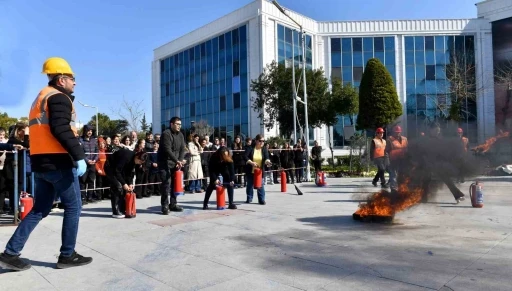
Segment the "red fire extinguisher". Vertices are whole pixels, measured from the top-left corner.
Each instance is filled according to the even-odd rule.
[[[254,189],[258,189],[262,187],[262,172],[261,168],[255,168],[254,171]]]
[[[483,192],[482,188],[483,188],[482,184],[480,182],[476,181],[476,182],[471,184],[469,190],[469,192],[471,200],[472,207],[477,208],[482,208],[483,206]]]
[[[20,216],[21,220],[23,220],[33,208],[33,198],[26,192],[21,192],[20,207]]]
[[[326,185],[325,178],[325,173],[321,171],[317,172],[317,174],[315,182],[317,186],[321,187]]]
[[[173,190],[176,196],[184,195],[184,185],[183,187],[184,182],[183,171],[179,170],[176,170],[174,176],[174,188]]]
[[[281,171],[280,177],[281,181],[281,192],[286,192],[287,190],[287,182],[286,175],[285,171]]]
[[[225,188],[221,185],[217,185],[216,188],[216,196],[217,210],[225,210]]]

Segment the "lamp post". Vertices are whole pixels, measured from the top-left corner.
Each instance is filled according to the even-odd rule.
[[[92,106],[85,104],[80,101],[77,102],[83,106],[83,107],[94,108],[96,109],[96,137],[100,136],[99,135],[99,131],[98,116],[99,112],[98,114],[98,107],[94,106]]]
[[[305,134],[306,144],[307,148],[306,153],[307,164],[309,165],[309,132],[308,111],[307,95],[306,72],[306,35],[301,24],[300,24],[287,14],[285,10],[275,0],[271,2],[277,7],[277,9],[298,26],[300,30],[302,42],[302,64],[303,86],[304,102],[297,96],[295,88],[295,80],[293,80],[294,106],[296,101],[300,102],[304,104],[305,112]],[[310,181],[310,175],[311,175],[309,166],[306,166],[306,181]],[[294,116],[294,123],[295,125],[296,116]],[[293,73],[295,70],[294,65],[293,67]],[[294,73],[292,76],[294,77]]]

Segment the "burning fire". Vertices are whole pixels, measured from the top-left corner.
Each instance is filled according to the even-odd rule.
[[[490,150],[490,149],[495,142],[499,139],[510,136],[509,135],[509,132],[506,132],[500,131],[500,135],[499,133],[497,136],[490,138],[483,144],[473,148],[472,150],[478,153],[484,153]]]
[[[390,192],[383,190],[372,195],[366,204],[360,204],[358,210],[354,213],[360,217],[373,216],[393,216],[398,212],[409,208],[420,202],[424,192],[422,188],[418,187],[410,187],[410,178],[407,178],[398,188],[396,192]]]

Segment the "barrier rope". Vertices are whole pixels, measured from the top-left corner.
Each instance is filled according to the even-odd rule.
[[[272,170],[265,171],[266,173],[273,172],[278,172],[292,170],[300,169],[304,169],[307,167],[301,167],[295,168],[288,168],[284,169]],[[159,185],[163,183],[161,182],[158,182],[154,183],[150,183],[136,184],[132,184],[134,188],[138,186],[139,186]],[[99,190],[111,189],[111,187],[103,187],[99,188],[87,189],[79,190],[82,192],[94,191]],[[201,179],[184,179],[183,182],[187,182],[192,181],[201,180],[209,178],[210,177],[205,177]],[[244,176],[247,174],[235,174],[235,176]],[[234,184],[239,186],[241,185],[239,184]],[[263,180],[266,177],[262,177]]]

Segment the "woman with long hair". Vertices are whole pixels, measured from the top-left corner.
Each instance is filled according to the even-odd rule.
[[[237,188],[242,185],[242,175],[244,174],[245,162],[243,157],[244,155],[244,148],[240,136],[236,136],[234,142],[232,146],[233,154],[233,159],[236,178],[235,180],[237,185],[234,187]]]
[[[96,170],[97,174],[96,179],[96,188],[100,188],[107,187],[108,179],[106,178],[105,165],[107,158],[106,153],[107,143],[102,137],[98,137],[98,160],[95,165]],[[104,195],[108,192],[103,190],[97,190],[97,197],[99,201],[103,199],[108,195]]]
[[[201,163],[201,153],[204,151],[199,142],[199,134],[194,134],[188,145],[189,152],[190,156],[190,161],[188,171],[188,178],[190,181],[189,191],[192,193],[201,193],[205,191],[201,187],[201,181],[203,178],[203,173]]]
[[[224,147],[220,147],[211,157],[208,165],[210,176],[210,182],[207,188],[203,204],[203,210],[208,210],[208,202],[213,190],[215,190],[217,185],[220,185],[226,188],[228,193],[229,206],[227,207],[230,209],[237,209],[237,208],[233,201],[234,197],[234,190],[235,176],[233,159],[230,155],[228,148]],[[222,185],[219,178],[222,175]]]
[[[140,199],[144,197],[150,197],[147,193],[148,171],[148,165],[147,163],[148,159],[147,154],[145,148],[145,139],[139,139],[135,147],[134,151],[136,156],[143,163],[135,165],[135,187],[136,199]]]
[[[265,177],[265,166],[271,166],[268,150],[264,146],[265,141],[262,135],[258,134],[254,140],[254,147],[250,147],[246,148],[244,157],[246,162],[246,168],[247,186],[246,190],[247,198],[246,203],[251,203],[253,198],[254,176],[254,170],[257,168],[261,169],[262,173],[262,178]],[[261,206],[266,204],[265,197],[265,191],[263,182],[261,187],[257,189],[258,202]]]

